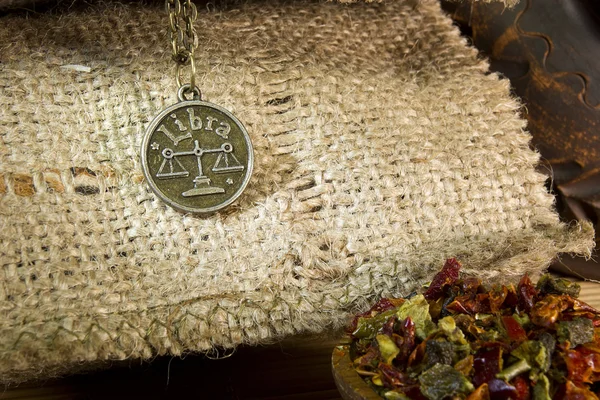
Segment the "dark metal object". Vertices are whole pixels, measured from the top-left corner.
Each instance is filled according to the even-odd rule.
[[[593,0],[522,0],[514,9],[507,9],[501,4],[477,2],[467,2],[460,4],[443,2],[444,7],[459,24],[464,33],[472,37],[473,44],[490,58],[491,69],[504,75],[510,79],[515,92],[525,102],[524,115],[528,120],[528,128],[533,136],[532,146],[541,152],[543,160],[539,170],[550,175],[549,183],[557,197],[557,208],[564,220],[590,220],[599,230],[600,204],[600,62],[600,3]],[[554,265],[555,269],[580,277],[600,279],[597,252],[590,261],[565,255]]]
[[[219,106],[198,100],[184,100],[183,95],[183,86],[179,94],[180,102],[165,109],[154,119],[146,131],[141,150],[141,159],[143,171],[147,181],[151,188],[158,197],[172,207],[180,211],[205,214],[215,212],[228,206],[239,197],[249,182],[253,167],[253,148],[248,134],[241,122],[228,111]]]

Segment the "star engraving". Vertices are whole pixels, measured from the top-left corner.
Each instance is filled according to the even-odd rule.
[[[151,144],[151,148],[154,150],[159,150],[160,146],[158,143],[155,142]]]
[[[232,185],[234,182],[232,178],[228,178],[226,181],[227,184]]]

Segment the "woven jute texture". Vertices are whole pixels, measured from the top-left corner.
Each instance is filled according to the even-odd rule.
[[[0,11],[3,10],[17,9],[22,8],[26,9],[35,10],[36,6],[40,7],[45,5],[51,1],[49,0],[0,0]],[[509,7],[516,5],[520,0],[464,0],[465,1],[478,1],[486,3],[497,2],[502,3]],[[344,3],[351,3],[359,0],[338,0],[339,2]],[[451,0],[449,1],[459,2],[463,0]],[[382,0],[365,0],[368,1],[384,1]],[[60,4],[61,0],[54,0]],[[71,2],[72,5],[75,2]]]
[[[157,200],[143,180],[138,151],[146,125],[160,109],[174,102],[176,90],[162,6],[104,4],[63,15],[6,16],[0,25],[0,377],[4,383],[63,373],[87,361],[149,357],[271,341],[290,334],[340,328],[350,313],[362,309],[379,296],[404,296],[429,280],[447,257],[459,256],[467,271],[492,280],[513,280],[523,272],[537,274],[561,251],[588,254],[593,238],[589,225],[567,227],[559,222],[542,176],[533,170],[539,156],[528,148],[530,138],[518,113],[521,104],[509,96],[509,82],[489,73],[487,64],[469,47],[435,0],[348,4],[262,1],[199,11],[198,81],[206,99],[230,109],[247,127],[255,147],[255,172],[245,194],[226,212],[204,218],[178,213]]]

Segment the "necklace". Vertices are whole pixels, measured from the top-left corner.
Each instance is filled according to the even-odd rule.
[[[239,197],[249,182],[253,167],[253,148],[248,133],[240,121],[226,109],[201,99],[201,92],[196,85],[194,53],[198,40],[194,25],[197,15],[197,9],[191,0],[166,0],[166,8],[169,18],[169,29],[172,48],[172,57],[176,65],[176,80],[179,87],[177,94],[179,102],[166,108],[155,117],[146,130],[141,147],[141,163],[146,180],[156,196],[170,206],[180,211],[203,214],[211,213],[227,207]],[[187,67],[190,71],[188,83],[183,83],[184,71]]]

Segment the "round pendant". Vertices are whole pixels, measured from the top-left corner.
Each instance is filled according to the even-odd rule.
[[[163,201],[177,210],[194,213],[210,213],[223,209],[235,201],[241,194],[249,182],[253,167],[253,148],[248,133],[239,120],[228,111],[219,106],[199,100],[186,100],[173,105],[162,111],[150,124],[143,139],[141,151],[141,159],[144,175],[153,192]]]

